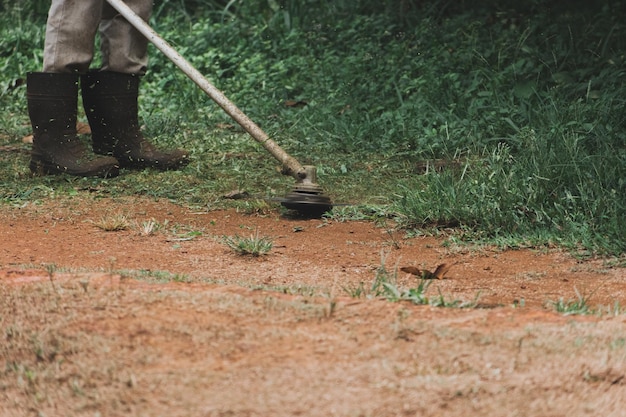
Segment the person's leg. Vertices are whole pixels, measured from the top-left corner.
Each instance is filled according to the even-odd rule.
[[[32,72],[27,75],[27,105],[33,131],[33,143],[31,153],[30,170],[37,175],[64,173],[81,176],[114,176],[118,174],[119,166],[118,161],[111,157],[99,157],[95,159],[83,142],[77,137],[76,130],[78,87],[78,72],[86,72],[92,60],[94,48],[93,43],[102,9],[101,0],[52,0],[48,16],[45,39],[43,72]]]
[[[86,73],[92,61],[94,53],[94,40],[101,18],[103,0],[52,0],[47,21],[44,49],[43,72],[73,72]]]
[[[145,74],[148,63],[148,55],[147,51],[148,43],[147,39],[130,24],[114,9],[104,1],[101,22],[99,26],[99,31],[101,35],[102,70],[130,74]],[[126,0],[125,3],[139,16],[147,22],[152,12],[153,0]]]
[[[152,167],[163,170],[176,169],[188,163],[188,153],[182,150],[161,151],[144,138],[139,128],[138,113],[138,98],[140,78],[147,70],[147,40],[110,6],[105,3],[103,11],[103,18],[100,28],[102,43],[103,67],[98,71],[93,71],[81,76],[81,88],[84,108],[92,131],[93,148],[95,152],[104,155],[111,155],[118,159],[121,167],[136,168]],[[152,0],[127,0],[126,3],[141,17],[145,20],[149,18],[152,8]]]
[[[187,151],[179,150],[161,151],[143,137],[138,120],[138,94],[140,79],[140,75],[108,71],[93,71],[81,76],[81,88],[84,108],[92,131],[93,151],[99,154],[113,156],[119,161],[120,167],[135,168],[141,168],[150,167],[162,170],[176,169],[189,163]]]
[[[27,74],[27,91],[28,109],[33,131],[33,144],[31,152],[30,170],[37,175],[66,173],[71,175],[84,176],[112,177],[117,175],[119,170],[119,162],[113,157],[99,157],[94,159],[86,146],[76,135],[77,102],[78,92],[78,74],[68,73],[37,72]]]

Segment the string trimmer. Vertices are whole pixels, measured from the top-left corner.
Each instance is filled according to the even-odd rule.
[[[333,208],[330,198],[325,196],[321,188],[317,183],[316,166],[303,166],[293,157],[286,152],[219,90],[214,86],[182,56],[161,37],[140,17],[121,0],[105,0],[116,10],[136,29],[144,36],[174,64],[195,83],[251,136],[282,164],[282,173],[293,177],[297,181],[292,190],[282,199],[276,199],[286,208],[297,211],[306,216],[319,216]]]

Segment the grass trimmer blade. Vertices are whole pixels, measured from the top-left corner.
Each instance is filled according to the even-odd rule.
[[[284,198],[280,200],[281,204],[288,209],[294,210],[307,217],[319,217],[326,212],[330,211],[333,206],[329,197],[324,194],[321,188],[316,182],[316,168],[313,166],[304,166],[306,174],[302,180],[297,182],[293,189]]]

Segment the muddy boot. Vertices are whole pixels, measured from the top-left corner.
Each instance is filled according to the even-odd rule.
[[[186,165],[189,161],[187,152],[181,150],[161,151],[144,138],[139,128],[138,115],[138,92],[140,76],[136,75],[105,71],[95,71],[81,76],[81,87],[84,107],[91,128],[94,153],[114,156],[120,163],[120,167],[135,168],[141,168],[150,167],[162,170],[176,169]]]
[[[65,173],[78,176],[112,177],[119,174],[119,163],[114,157],[95,157],[88,148],[77,136],[76,129],[78,86],[78,76],[74,74],[37,72],[27,74],[27,93],[28,109],[33,131],[33,144],[31,154],[30,169],[33,173],[41,175]]]

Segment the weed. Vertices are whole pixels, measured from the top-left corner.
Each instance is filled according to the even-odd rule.
[[[174,236],[166,238],[168,242],[177,242],[190,241],[202,236],[204,232],[197,230],[179,231],[177,227],[174,231]]]
[[[624,314],[626,311],[621,305],[621,303],[617,300],[613,303],[612,307],[611,305],[604,307],[598,307],[597,312],[599,315],[616,316]]]
[[[478,299],[481,293],[477,293],[475,299],[469,302],[464,302],[460,300],[447,300],[439,288],[438,291],[438,297],[430,298],[426,295],[430,286],[434,281],[431,279],[420,279],[416,287],[406,289],[399,286],[397,282],[398,266],[396,265],[393,270],[389,270],[386,265],[387,255],[384,251],[381,251],[381,264],[377,269],[372,283],[370,288],[366,289],[363,282],[359,283],[356,287],[346,287],[342,288],[353,298],[368,297],[381,297],[392,302],[407,301],[417,305],[429,305],[438,307],[459,308],[475,308],[478,304]]]
[[[389,226],[387,221],[385,218],[381,218],[376,221],[377,226],[384,228],[387,239],[388,245],[395,249],[401,249],[401,243],[397,235],[398,231],[396,226]]]
[[[587,303],[587,300],[580,298],[576,300],[572,300],[564,301],[562,297],[557,301],[551,303],[556,311],[562,314],[567,315],[583,315],[591,313],[590,307]]]
[[[354,286],[343,286],[342,288],[350,297],[354,298],[358,298],[365,297],[368,293],[366,288],[364,282],[360,281],[358,285]]]
[[[131,225],[131,223],[127,216],[123,214],[114,214],[110,215],[106,215],[102,217],[97,221],[92,221],[93,225],[104,231],[109,232],[123,231],[129,229]]]
[[[185,274],[173,273],[168,271],[150,270],[132,270],[130,271],[120,271],[119,274],[126,278],[130,278],[148,282],[159,283],[176,282],[187,283],[192,282],[192,278]]]
[[[245,200],[237,202],[236,205],[237,210],[249,215],[266,215],[270,213],[273,209],[272,205],[265,200],[257,199],[251,200]]]
[[[273,246],[273,242],[271,238],[264,236],[260,236],[258,229],[256,232],[248,237],[243,237],[239,235],[231,236],[223,236],[222,241],[226,246],[239,255],[248,255],[256,257],[269,253]]]
[[[141,222],[138,227],[139,231],[139,233],[143,236],[148,236],[152,235],[162,228],[163,226],[153,219],[152,219]]]
[[[59,295],[59,291],[55,283],[55,281],[54,276],[58,269],[56,264],[52,263],[53,264],[46,264],[45,268],[48,275],[49,280],[52,287],[57,296]]]
[[[598,287],[587,296],[581,294],[575,286],[574,290],[576,294],[576,299],[566,301],[562,298],[555,302],[548,303],[551,304],[557,312],[566,315],[582,315],[593,314],[597,311],[590,307],[589,300],[598,289]]]
[[[337,305],[337,300],[333,298],[329,299],[327,308],[324,309],[324,317],[328,319],[332,318],[334,315],[336,311]]]
[[[397,281],[397,266],[391,271],[389,271],[386,265],[387,255],[384,251],[381,251],[381,264],[377,269],[369,293],[375,297],[383,296],[386,298],[394,298],[397,293],[399,292],[396,285]]]

